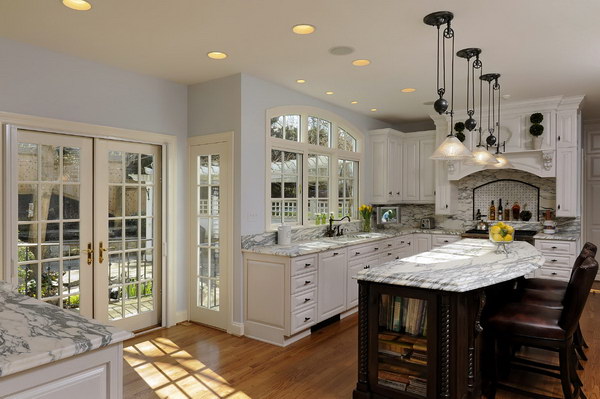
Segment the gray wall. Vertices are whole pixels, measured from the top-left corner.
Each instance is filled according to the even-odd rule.
[[[177,172],[178,180],[169,188],[180,191],[177,216],[177,233],[180,238],[187,236],[187,197],[185,189],[187,182],[186,140],[187,134],[187,86],[141,75],[58,53],[52,52],[45,49],[0,38],[0,111],[18,113],[114,127],[132,129],[174,135],[178,137]],[[177,313],[187,311],[187,242],[181,238],[175,247],[178,253],[177,294]]]

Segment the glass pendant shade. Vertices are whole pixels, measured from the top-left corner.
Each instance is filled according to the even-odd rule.
[[[457,138],[452,135],[446,138],[442,143],[430,157],[430,159],[435,160],[442,160],[452,161],[470,159],[474,156],[469,149]]]
[[[494,168],[500,169],[513,168],[513,166],[510,162],[504,155],[500,154],[501,155],[496,155],[495,157],[498,163],[496,164],[488,165],[489,167]]]
[[[466,162],[466,164],[471,165],[495,165],[500,162],[483,146],[478,146],[472,151],[473,159]]]

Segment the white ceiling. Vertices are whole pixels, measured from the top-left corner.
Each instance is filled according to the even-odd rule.
[[[501,72],[502,92],[511,95],[510,101],[557,95],[586,94],[584,117],[597,119],[596,110],[600,110],[600,23],[596,20],[600,12],[600,2],[596,0],[481,0],[477,1],[437,0],[90,0],[94,8],[87,12],[77,12],[63,7],[60,0],[0,0],[0,35],[5,37],[121,68],[186,84],[198,83],[241,72],[247,73],[392,123],[407,122],[426,119],[431,107],[422,104],[435,99],[435,28],[422,24],[422,18],[432,11],[447,10],[455,13],[456,50],[465,47],[481,47],[485,72]],[[457,109],[464,108],[465,61],[457,62]],[[302,36],[292,34],[290,27],[298,23],[309,23],[318,27],[314,35]],[[355,47],[355,54],[343,56],[329,55],[328,49],[340,45]],[[213,50],[225,51],[231,56],[223,61],[209,60],[205,54]],[[370,58],[372,65],[360,68],[350,65],[355,58]],[[417,92],[409,94],[399,92],[403,87],[415,87]],[[308,81],[303,86],[294,82],[299,77]],[[333,96],[324,95],[329,90],[336,92]],[[351,100],[359,101],[358,105],[350,105]],[[373,107],[379,110],[375,113],[368,111]]]

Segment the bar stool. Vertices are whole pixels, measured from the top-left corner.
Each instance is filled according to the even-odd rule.
[[[490,387],[488,394],[489,399],[495,398],[496,389],[500,388],[535,398],[551,398],[551,397],[533,393],[514,387],[498,383],[497,372],[495,365],[497,358],[496,346],[502,344],[506,347],[521,345],[550,350],[559,351],[559,374],[534,367],[518,365],[519,369],[540,373],[560,379],[565,399],[585,398],[582,389],[582,385],[576,374],[573,346],[573,338],[595,277],[598,271],[598,264],[594,258],[589,257],[573,272],[572,277],[567,287],[563,302],[564,308],[561,310],[519,303],[509,303],[487,319],[485,323],[485,336],[486,353],[494,358],[489,371]]]

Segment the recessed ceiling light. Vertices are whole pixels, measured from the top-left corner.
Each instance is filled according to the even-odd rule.
[[[221,60],[227,58],[228,56],[226,53],[217,51],[214,51],[207,53],[207,56],[212,59],[219,60]]]
[[[362,67],[362,66],[366,66],[370,64],[371,62],[370,60],[366,59],[359,59],[352,61],[352,65]]]
[[[327,95],[332,95],[335,93],[332,91],[328,91],[324,93]]]
[[[297,78],[296,83],[302,84],[306,83],[306,80],[302,79],[298,79]]]
[[[354,48],[347,46],[337,46],[332,48],[328,51],[333,55],[348,55],[354,52]]]
[[[416,89],[414,88],[405,88],[401,90],[401,92],[406,93],[411,93],[416,91]]]
[[[351,104],[356,104],[359,102],[357,101],[351,101]]]
[[[311,34],[312,33],[316,30],[315,26],[308,24],[297,24],[292,27],[292,31],[296,34],[303,35]]]
[[[86,11],[91,9],[92,7],[90,3],[84,0],[64,0],[62,1],[65,6],[74,10],[81,11]]]
[[[378,111],[377,110],[376,108],[373,108],[369,111],[374,112]]]

